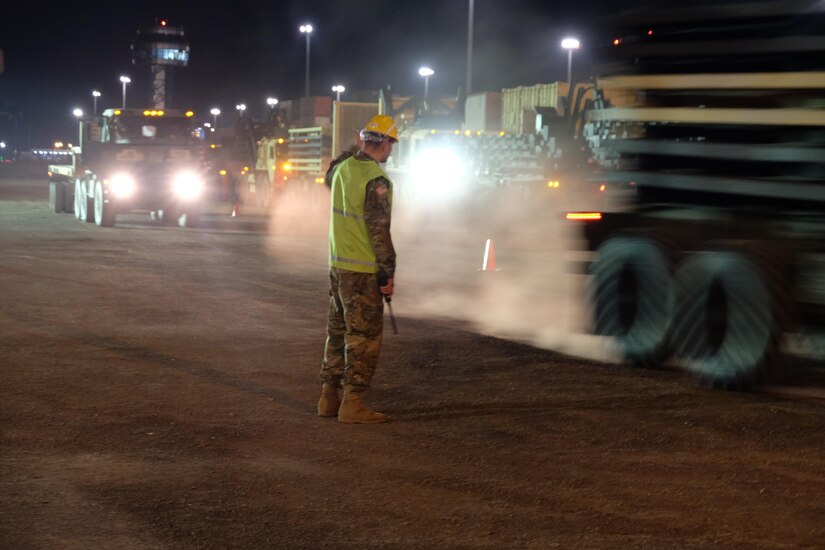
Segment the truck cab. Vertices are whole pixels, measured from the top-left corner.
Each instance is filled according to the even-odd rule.
[[[62,176],[64,185],[73,186],[74,194],[73,204],[76,218],[104,226],[114,226],[117,214],[135,211],[146,211],[167,224],[189,226],[197,222],[208,194],[205,182],[201,143],[194,130],[193,111],[154,109],[106,109],[100,117],[80,121],[80,146],[75,148],[72,169],[51,170],[53,180]]]

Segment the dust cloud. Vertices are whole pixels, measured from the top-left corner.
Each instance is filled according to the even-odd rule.
[[[619,360],[609,341],[589,334],[590,316],[587,306],[584,261],[588,258],[578,225],[563,218],[565,211],[560,197],[545,189],[529,192],[516,188],[467,200],[425,206],[412,200],[394,205],[393,234],[399,258],[394,306],[396,316],[434,317],[460,320],[484,334],[523,342],[569,355],[604,361]],[[482,269],[488,238],[491,244],[486,271]]]
[[[393,238],[398,257],[393,308],[402,331],[404,317],[446,319],[465,323],[469,329],[488,335],[521,342],[573,356],[602,361],[617,361],[618,357],[609,340],[589,335],[590,316],[588,311],[583,263],[588,257],[578,226],[564,218],[564,209],[552,194],[529,195],[520,189],[509,189],[500,193],[438,201],[419,201],[409,195],[399,194],[393,206]],[[328,216],[328,190],[322,185],[286,189],[273,206],[270,218],[268,246],[273,259],[312,278],[326,278]],[[482,270],[487,239],[492,243],[486,270]]]

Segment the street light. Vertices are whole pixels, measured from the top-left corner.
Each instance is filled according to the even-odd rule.
[[[97,101],[101,94],[99,91],[95,90],[93,92],[92,90],[93,102],[93,114],[96,115],[97,113]]]
[[[566,49],[568,52],[568,64],[567,81],[569,85],[572,85],[572,51],[580,48],[580,43],[578,39],[572,38],[565,38],[561,43],[562,48]]]
[[[79,119],[80,118],[83,116],[83,112],[82,109],[78,108],[76,108],[72,111],[74,116]]]
[[[474,0],[469,0],[468,13],[468,38],[466,70],[465,95],[468,96],[472,93],[472,74],[473,52],[473,41],[474,19]]]
[[[278,99],[273,97],[268,97],[266,100],[267,105],[272,109],[276,105],[279,103]]]
[[[216,126],[216,124],[217,116],[221,114],[221,112],[219,108],[215,107],[210,110],[210,112],[213,116],[213,126],[217,127]]]
[[[126,104],[126,87],[131,81],[131,79],[127,76],[120,76],[120,81],[122,84],[122,108],[124,108],[125,110]]]
[[[345,92],[346,88],[342,85],[339,84],[337,85],[332,86],[332,91],[336,93],[336,101],[340,103],[340,97],[341,93]]]
[[[300,25],[300,32],[306,35],[306,41],[305,84],[305,97],[309,97],[310,67],[310,36],[313,31],[313,27],[310,24]]]
[[[428,94],[428,80],[430,76],[434,75],[434,71],[428,67],[421,67],[418,72],[420,76],[424,77],[425,86],[424,90],[424,100],[426,101]]]
[[[244,112],[246,109],[246,105],[242,103],[235,106],[236,110],[238,110],[239,114],[239,117],[242,117]]]

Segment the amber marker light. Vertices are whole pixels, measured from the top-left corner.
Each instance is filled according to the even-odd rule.
[[[602,214],[597,212],[570,212],[566,214],[566,219],[570,220],[574,220],[593,221],[602,219]]]

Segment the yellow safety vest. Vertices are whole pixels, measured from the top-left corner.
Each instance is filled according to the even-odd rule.
[[[358,160],[353,156],[339,163],[333,174],[331,189],[331,206],[329,238],[329,262],[330,266],[350,271],[365,273],[378,273],[375,253],[370,240],[364,217],[364,209],[367,183],[379,177],[383,177],[389,182],[389,178],[380,166],[373,160]],[[390,205],[392,201],[392,186],[390,183],[389,195]]]

